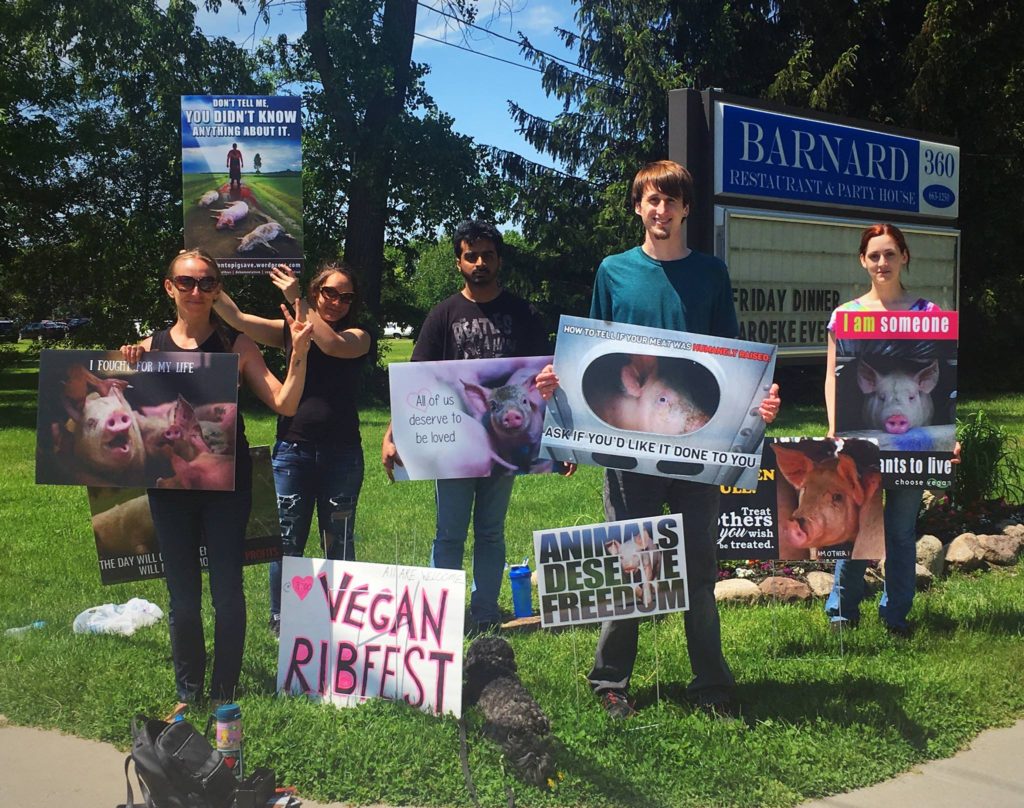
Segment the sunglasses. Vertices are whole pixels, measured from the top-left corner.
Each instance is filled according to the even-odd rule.
[[[355,300],[356,294],[349,292],[339,292],[335,289],[328,286],[322,286],[319,292],[328,300],[332,302],[338,302],[350,304]]]
[[[215,291],[220,287],[221,281],[215,277],[209,276],[205,276],[201,278],[197,278],[190,276],[176,276],[172,278],[173,285],[180,291],[184,293],[191,293],[198,286],[201,292],[206,293],[211,293]]]

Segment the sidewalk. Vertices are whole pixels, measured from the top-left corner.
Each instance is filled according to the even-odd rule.
[[[49,731],[0,724],[0,804],[31,806],[35,808],[112,808],[126,800],[123,771],[124,754],[110,745]],[[905,808],[919,804],[934,808],[959,808],[972,805],[999,808],[1024,805],[1024,757],[1024,719],[1011,727],[985,731],[964,751],[949,759],[927,763],[884,783],[834,797],[803,803],[801,808]],[[326,806],[303,799],[304,808],[346,808],[341,802]]]

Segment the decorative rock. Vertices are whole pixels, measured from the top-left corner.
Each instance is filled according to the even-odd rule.
[[[1003,534],[999,535],[981,535],[976,537],[979,546],[984,560],[991,564],[1004,565],[1013,565],[1016,561],[1016,557],[1020,542],[1017,538]]]
[[[929,588],[933,582],[935,577],[929,569],[918,562],[915,567],[916,587],[917,590],[924,590]]]
[[[980,546],[977,537],[972,533],[963,533],[956,537],[949,545],[946,550],[946,563],[963,571],[967,571],[979,568],[984,565],[984,552]]]
[[[761,592],[765,597],[787,602],[801,601],[808,600],[812,597],[812,591],[806,583],[792,578],[781,576],[771,576],[763,580],[759,586]]]
[[[919,539],[916,545],[916,559],[918,564],[926,568],[933,577],[939,577],[943,574],[945,565],[945,551],[942,543],[936,536],[926,535]]]
[[[815,570],[807,573],[806,577],[807,583],[813,595],[817,597],[827,597],[833,588],[834,582],[834,575],[830,573]]]
[[[1018,538],[1024,540],[1024,524],[1006,524],[1001,527],[1002,532],[1007,535],[1013,536]]]
[[[715,586],[715,601],[729,602],[752,603],[760,599],[761,591],[755,583],[747,579],[734,578],[718,581]]]

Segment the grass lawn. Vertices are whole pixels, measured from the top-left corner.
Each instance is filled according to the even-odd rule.
[[[910,642],[890,638],[866,608],[863,626],[840,643],[828,630],[821,605],[737,607],[723,609],[724,649],[738,681],[743,721],[711,722],[686,703],[682,693],[690,674],[680,619],[644,624],[633,689],[643,712],[629,723],[609,724],[585,687],[597,629],[512,636],[523,680],[552,718],[562,778],[550,793],[522,785],[505,772],[498,750],[477,733],[479,714],[468,712],[469,763],[482,805],[506,804],[508,784],[520,806],[781,806],[877,782],[926,759],[950,755],[986,726],[1003,725],[1024,714],[1024,563],[1014,568],[946,579],[916,599],[912,616],[922,628]],[[166,624],[142,630],[130,638],[71,634],[72,618],[88,606],[140,596],[167,608],[163,581],[101,587],[84,489],[34,485],[35,371],[26,369],[0,371],[0,446],[6,473],[0,492],[0,523],[7,525],[0,547],[0,629],[45,619],[47,627],[15,637],[0,636],[0,711],[15,723],[51,727],[128,746],[128,721],[135,711],[162,716],[175,702]],[[266,568],[250,567],[245,572],[250,621],[241,688],[249,765],[267,765],[309,797],[363,804],[468,805],[455,722],[382,701],[345,711],[273,695],[277,646],[265,625],[268,601]],[[361,413],[367,468],[357,527],[360,560],[425,565],[433,533],[433,495],[429,482],[388,485],[379,463],[379,442],[389,414],[379,407]],[[509,560],[531,555],[532,529],[601,520],[600,471],[584,466],[573,479],[528,477],[518,481],[508,519]],[[824,418],[820,406],[787,407],[772,434],[823,433]],[[963,413],[981,405],[1000,423],[1021,435],[1022,398],[1013,396],[962,402]],[[263,412],[245,414],[252,444],[271,442],[275,421]],[[391,361],[407,359],[412,342],[389,339]],[[512,609],[506,584],[501,605]],[[206,717],[194,711],[190,718],[200,726]]]

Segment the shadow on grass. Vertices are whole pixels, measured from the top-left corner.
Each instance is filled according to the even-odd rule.
[[[25,428],[35,431],[37,418],[37,395],[39,374],[37,370],[25,372],[13,372],[8,368],[0,373],[0,422],[4,427]]]

